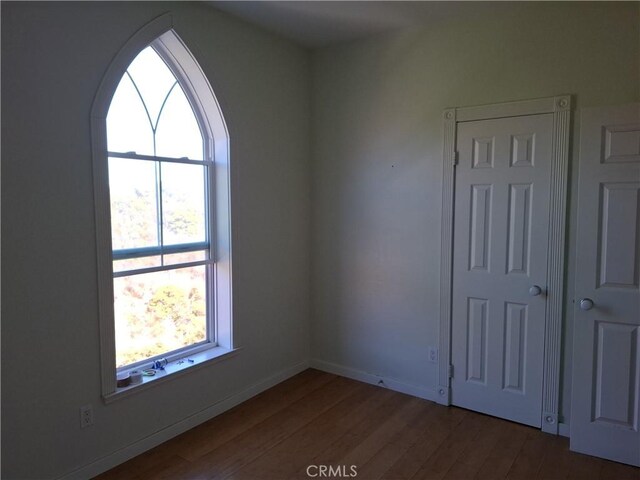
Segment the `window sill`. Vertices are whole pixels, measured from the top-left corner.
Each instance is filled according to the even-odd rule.
[[[240,349],[230,349],[217,346],[191,355],[186,355],[182,358],[172,362],[166,365],[164,370],[156,370],[155,376],[143,376],[141,383],[133,384],[126,387],[117,388],[115,392],[103,396],[103,400],[107,404],[146,390],[152,386],[158,385],[164,383],[169,380],[180,377],[187,372],[191,372],[202,367],[211,365],[234,356],[238,353]]]

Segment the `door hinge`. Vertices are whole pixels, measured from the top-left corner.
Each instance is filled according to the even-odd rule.
[[[454,157],[453,164],[454,166],[458,165],[459,161],[459,152],[457,151],[454,152]]]
[[[449,378],[453,378],[454,376],[454,367],[453,365],[449,365],[448,368],[448,374]]]

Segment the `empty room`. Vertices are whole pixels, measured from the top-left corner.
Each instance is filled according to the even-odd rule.
[[[640,479],[640,2],[174,1],[1,1],[1,479],[232,479],[236,480],[335,479],[579,479]]]

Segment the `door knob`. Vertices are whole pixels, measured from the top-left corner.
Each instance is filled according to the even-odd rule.
[[[585,298],[580,300],[579,307],[580,305],[581,310],[586,311],[590,310],[594,307],[594,303],[591,299],[587,298]]]
[[[541,287],[537,285],[534,285],[530,287],[529,291],[529,295],[532,296],[537,296],[541,295],[542,291]]]

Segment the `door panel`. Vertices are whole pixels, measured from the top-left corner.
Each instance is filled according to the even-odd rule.
[[[504,370],[503,389],[507,390],[514,393],[524,394],[524,371],[526,367],[526,350],[527,314],[527,305],[507,302],[506,307],[504,331],[505,335],[504,348]]]
[[[471,237],[470,260],[470,270],[487,270],[488,268],[491,201],[492,185],[472,185],[472,201],[470,223]]]
[[[529,234],[531,211],[530,213],[531,204],[532,184],[511,184],[509,195],[509,217],[508,240],[508,251],[507,274],[515,273],[528,274],[529,249],[530,236]]]
[[[640,437],[638,419],[640,407],[640,292],[638,279],[640,268],[640,104],[622,107],[589,109],[583,111],[581,119],[577,260],[575,304],[572,401],[571,416],[571,450],[640,466]]]
[[[638,327],[631,325],[624,325],[606,322],[596,322],[596,377],[594,411],[592,418],[593,422],[607,423],[637,430],[637,413],[634,407],[637,401],[638,382],[636,372],[637,357]],[[619,372],[611,376],[610,372]],[[610,392],[617,392],[613,396]]]
[[[546,279],[549,208],[549,182],[553,116],[545,114],[459,123],[457,135],[458,164],[456,168],[453,267],[452,338],[452,358],[454,373],[451,383],[453,404],[531,425],[541,426],[542,380],[545,317],[544,283]],[[534,284],[541,287],[542,295],[530,296],[529,290]]]
[[[485,384],[487,379],[486,374],[487,358],[486,360],[487,323],[488,303],[486,299],[468,298],[468,322],[467,329],[468,333],[467,358],[467,380],[473,382]]]
[[[601,236],[598,250],[599,258],[599,273],[600,287],[615,288],[638,288],[638,261],[640,244],[638,232],[638,202],[640,198],[640,182],[601,183],[600,208],[600,214]]]

